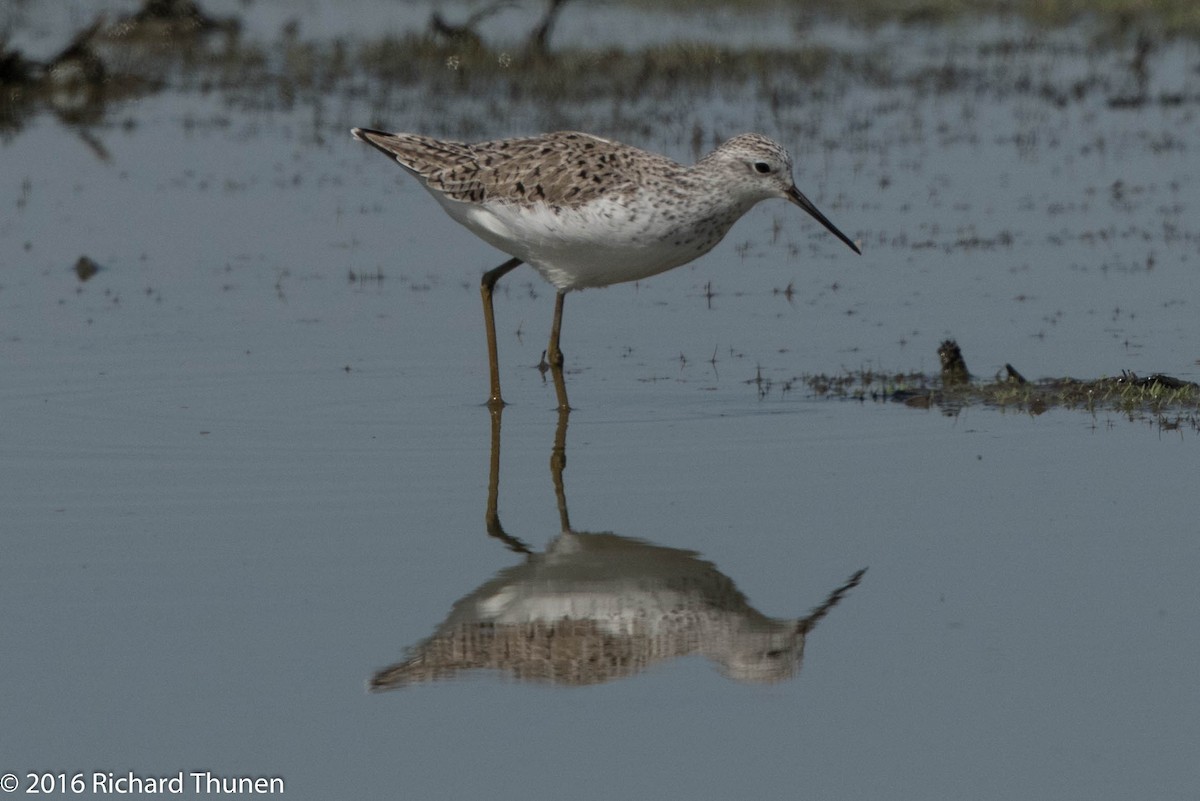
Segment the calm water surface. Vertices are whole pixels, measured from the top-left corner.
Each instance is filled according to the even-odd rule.
[[[320,117],[304,106],[243,111],[216,94],[166,92],[116,109],[96,131],[108,160],[47,114],[0,142],[0,350],[2,362],[0,629],[0,772],[282,775],[289,797],[555,798],[807,796],[829,798],[1189,798],[1200,785],[1197,602],[1196,435],[1105,414],[1055,411],[1036,417],[972,407],[954,417],[892,405],[820,402],[781,384],[799,373],[870,367],[934,370],[937,341],[955,335],[979,376],[1012,362],[1027,375],[1099,376],[1129,369],[1197,378],[1195,105],[1116,111],[1097,98],[1068,104],[865,86],[768,115],[753,96],[691,98],[694,116],[728,133],[739,116],[793,144],[800,187],[865,248],[859,259],[784,204],[760,206],[704,261],[639,284],[571,296],[563,338],[572,401],[560,498],[556,496],[554,390],[535,369],[548,332],[552,293],[529,272],[514,272],[497,302],[506,397],[499,453],[494,454],[476,281],[503,257],[459,230],[415,184],[344,133],[351,123],[418,127],[397,110],[341,99]],[[801,618],[861,566],[869,572],[809,635],[797,675],[768,685],[742,681],[699,652],[586,686],[522,682],[487,672],[374,694],[366,682],[434,633],[461,599],[529,559],[488,534],[489,477],[495,456],[502,528],[540,554],[561,538],[563,507],[573,528],[696,553],[767,618]],[[683,123],[660,134],[608,130],[588,111],[573,123],[690,159]],[[1195,48],[1178,44],[1153,80],[1180,84],[1197,64]],[[544,111],[517,107],[496,133],[541,127]],[[1088,59],[1032,54],[1045,71],[1088,69]],[[943,58],[937,39],[897,53],[897,63]],[[82,284],[70,268],[85,253],[104,269]],[[775,380],[760,398],[755,375]]]

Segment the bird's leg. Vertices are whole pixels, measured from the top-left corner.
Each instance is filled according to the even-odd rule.
[[[564,360],[560,347],[560,338],[562,317],[565,295],[565,291],[558,291],[556,295],[555,307],[547,356],[550,366],[561,370]]]
[[[481,292],[487,341],[490,375],[490,397],[487,404],[491,409],[499,409],[505,405],[501,396],[499,374],[497,343],[493,306],[493,292],[496,282],[503,276],[521,264],[523,261],[514,257],[495,268],[484,273],[481,282]]]
[[[559,411],[566,412],[570,411],[562,369],[564,358],[560,348],[560,338],[565,292],[560,290],[556,295],[554,316],[551,331],[551,335],[546,357],[550,366],[555,385]]]

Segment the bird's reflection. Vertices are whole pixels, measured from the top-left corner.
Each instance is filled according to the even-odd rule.
[[[570,526],[562,480],[568,412],[560,413],[550,462],[563,531],[540,554],[503,529],[497,512],[501,410],[492,411],[492,443],[486,520],[488,533],[524,555],[523,563],[499,571],[496,576],[457,602],[432,635],[409,649],[404,660],[376,672],[368,686],[378,691],[461,677],[471,672],[492,671],[520,680],[568,686],[596,684],[631,676],[657,663],[689,655],[704,655],[726,676],[744,682],[774,682],[793,677],[799,668],[808,632],[860,581],[865,570],[858,571],[805,617],[789,619],[770,618],[753,609],[733,581],[693,551],[666,547],[615,534],[576,532]]]
[[[0,141],[18,132],[45,109],[76,134],[101,161],[107,162],[111,155],[95,131],[102,126],[114,105],[152,96],[173,85],[165,76],[176,70],[175,64],[186,65],[188,74],[210,66],[220,68],[245,61],[246,55],[238,46],[240,24],[236,18],[214,18],[202,12],[192,0],[144,0],[139,11],[110,21],[103,12],[71,38],[65,47],[47,61],[31,58],[8,44],[8,30],[0,27]]]

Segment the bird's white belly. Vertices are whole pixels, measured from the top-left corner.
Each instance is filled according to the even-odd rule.
[[[583,289],[642,279],[689,262],[711,249],[724,235],[736,217],[725,221],[666,219],[663,209],[603,199],[575,208],[559,207],[557,211],[546,205],[482,204],[462,203],[438,197],[451,216],[490,244],[530,264],[560,290]]]

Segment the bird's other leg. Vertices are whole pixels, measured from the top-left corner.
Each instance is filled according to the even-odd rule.
[[[565,291],[559,291],[556,295],[555,308],[550,340],[546,356],[549,363],[553,378],[560,412],[569,412],[571,408],[568,401],[562,367],[564,362],[564,358],[560,348],[560,337]]]
[[[521,264],[523,261],[514,257],[495,268],[484,273],[481,282],[481,295],[483,304],[490,373],[490,397],[487,404],[492,409],[499,409],[505,405],[501,395],[499,376],[498,355],[493,305],[493,293],[496,282],[506,274]]]

